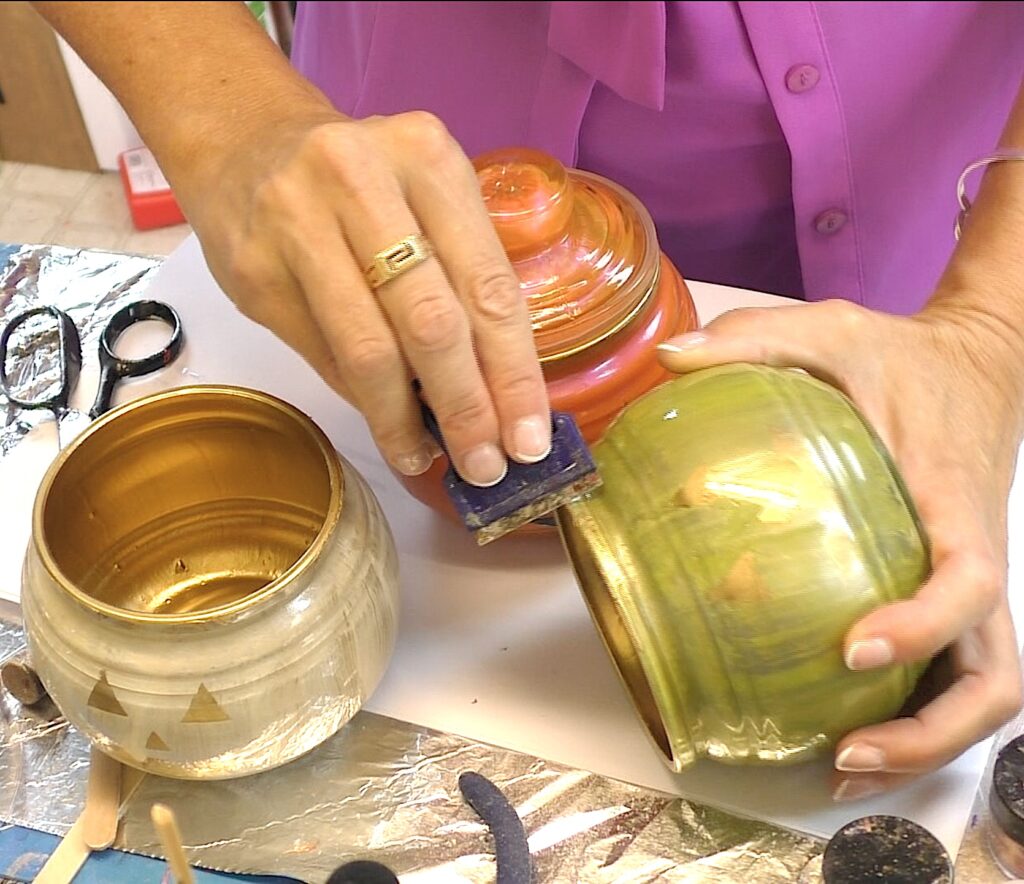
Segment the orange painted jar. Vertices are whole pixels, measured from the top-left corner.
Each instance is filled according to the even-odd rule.
[[[679,272],[660,250],[653,221],[644,206],[629,192],[599,175],[565,167],[551,156],[531,149],[516,148],[493,151],[473,160],[483,199],[528,303],[535,341],[553,410],[572,413],[585,439],[592,444],[626,405],[670,377],[656,359],[656,344],[698,327],[693,300]],[[424,475],[400,478],[414,496],[453,519],[457,518],[443,489],[442,478],[448,463],[442,456]]]

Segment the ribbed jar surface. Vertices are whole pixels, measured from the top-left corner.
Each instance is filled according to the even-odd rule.
[[[670,764],[678,771],[702,755],[730,762],[784,763],[811,757],[854,728],[895,716],[913,687],[922,667],[897,666],[855,673],[843,664],[843,638],[851,626],[873,608],[914,595],[930,569],[927,546],[911,501],[886,450],[851,402],[834,388],[796,370],[738,364],[681,376],[642,397],[621,414],[593,450],[604,486],[562,510],[561,527],[589,606],[645,723]]]
[[[139,400],[104,416],[62,453],[40,488],[24,571],[22,602],[32,661],[47,689],[68,719],[107,752],[127,764],[168,777],[218,779],[263,771],[299,757],[333,734],[355,714],[379,682],[393,651],[398,613],[397,557],[390,530],[368,485],[306,416],[275,398],[234,387],[187,387]]]

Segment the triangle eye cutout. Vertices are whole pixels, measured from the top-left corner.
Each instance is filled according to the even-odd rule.
[[[170,751],[170,747],[166,743],[155,731],[151,731],[145,745],[147,750],[165,752]]]
[[[87,702],[87,706],[105,712],[127,718],[128,714],[117,698],[107,679],[106,672],[101,670],[100,677],[96,682]]]
[[[182,719],[182,723],[205,723],[218,722],[230,720],[230,716],[224,711],[209,690],[201,683],[196,692],[187,711]]]

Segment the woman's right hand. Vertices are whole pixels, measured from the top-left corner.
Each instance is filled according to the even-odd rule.
[[[264,326],[303,356],[329,385],[363,413],[381,453],[396,470],[409,476],[425,472],[440,450],[423,426],[411,379],[419,378],[425,399],[436,416],[452,462],[462,477],[477,485],[492,485],[504,477],[507,456],[529,463],[544,458],[550,447],[550,418],[546,391],[536,354],[525,299],[485,209],[472,165],[438,119],[422,111],[355,121],[316,104],[261,123],[234,147],[215,149],[215,161],[177,166],[174,185],[216,279],[243,314]],[[375,255],[414,233],[422,233],[432,245],[435,255],[373,291],[363,274]]]
[[[437,419],[453,465],[466,480],[479,485],[495,484],[506,472],[506,454],[523,461],[541,460],[551,445],[549,408],[524,297],[486,212],[472,165],[438,119],[422,111],[355,121],[336,112],[326,97],[297,73],[244,4],[216,2],[177,3],[170,0],[96,0],[87,4],[33,0],[32,5],[72,46],[121,102],[160,164],[201,243],[213,275],[241,311],[297,350],[336,391],[364,413],[380,451],[400,473],[424,473],[438,449],[423,425],[412,382],[415,377]],[[364,275],[376,255],[417,232],[427,237],[436,255],[372,291]]]

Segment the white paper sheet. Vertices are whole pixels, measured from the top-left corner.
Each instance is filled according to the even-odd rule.
[[[266,331],[240,316],[208,273],[197,242],[191,237],[169,258],[152,283],[147,295],[172,303],[181,313],[187,343],[180,360],[160,375],[131,382],[120,390],[119,401],[171,386],[195,382],[244,384],[278,395],[310,414],[374,488],[392,525],[401,556],[402,618],[397,650],[384,682],[367,705],[373,711],[698,800],[827,838],[847,821],[868,813],[892,813],[914,819],[936,834],[956,854],[992,743],[987,740],[941,771],[891,795],[838,806],[830,800],[827,762],[785,769],[735,768],[704,761],[683,775],[670,774],[636,717],[593,626],[557,539],[507,539],[481,550],[460,528],[439,518],[405,492],[383,464],[359,416],[324,385],[303,361]],[[31,501],[25,487],[38,472],[38,460],[30,470],[10,466],[22,479],[14,484],[7,471],[0,473],[5,501],[17,487],[18,508],[8,510],[8,519],[22,520],[22,531],[3,531],[0,549],[0,595],[15,593]],[[783,299],[694,282],[691,289],[703,322],[732,307],[778,305]],[[1011,537],[1019,536],[1019,493],[1011,498]],[[1015,558],[1011,551],[1011,592],[1020,607]]]

